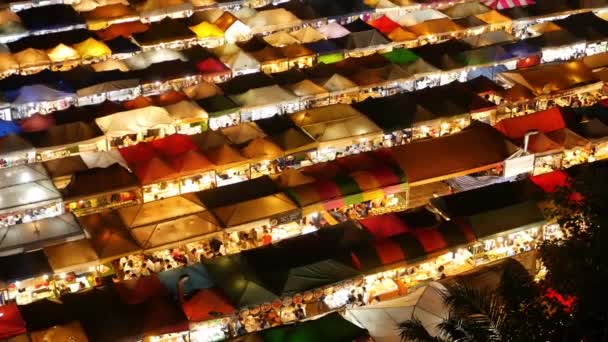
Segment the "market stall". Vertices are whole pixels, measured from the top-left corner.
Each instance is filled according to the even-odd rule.
[[[2,205],[0,209],[0,226],[6,227],[18,224],[31,222],[45,218],[56,216],[62,214],[64,210],[60,194],[51,181],[43,167],[39,164],[32,164],[0,169],[1,176],[0,191],[2,199]]]
[[[257,12],[250,17],[244,20],[244,22],[251,30],[253,34],[271,32],[296,26],[302,22],[293,14],[283,8],[272,9],[264,10]]]
[[[321,212],[341,208],[349,208],[359,204],[368,202],[386,197],[390,195],[407,191],[407,182],[405,174],[396,165],[383,161],[374,151],[349,157],[345,157],[337,161],[312,166],[298,170],[305,176],[312,177],[315,181],[300,185],[288,187],[285,191],[302,209],[305,215],[313,214],[318,216]],[[352,219],[366,211],[367,208],[357,208],[346,211],[354,217],[347,217]]]
[[[15,134],[10,134],[5,136],[0,137],[0,168],[6,168],[26,164],[34,163],[36,160],[36,151],[32,144],[22,137]]]
[[[231,13],[225,10],[213,23],[224,31],[226,42],[230,43],[234,43],[238,41],[246,41],[252,37],[252,29],[236,17]]]
[[[133,34],[133,39],[141,46],[144,51],[149,50],[153,50],[159,48],[170,48],[181,49],[189,47],[196,39],[195,33],[191,31],[183,21],[167,18],[166,17],[160,21],[152,23],[147,31]]]
[[[345,57],[361,57],[370,55],[376,53],[388,52],[393,48],[389,45],[390,41],[385,38],[380,32],[375,29],[371,29],[371,30],[352,32],[348,35],[342,38],[345,50]]]
[[[105,209],[132,205],[139,202],[141,196],[139,187],[137,177],[118,164],[114,164],[105,168],[99,167],[77,172],[73,176],[71,182],[62,190],[63,202],[65,206],[65,210],[74,213],[78,216],[92,213],[99,212]]]
[[[400,89],[410,91],[423,89],[427,87],[434,87],[439,85],[441,80],[441,73],[438,69],[425,61],[410,50],[404,49],[394,49],[393,51],[383,54],[384,57],[391,62],[400,66],[400,68],[410,75],[406,80],[397,81],[398,86],[397,91]]]
[[[344,59],[345,49],[340,38],[331,38],[333,39],[320,40],[315,42],[303,44],[306,48],[315,53],[317,62],[319,64],[323,63],[328,64],[334,63]]]
[[[84,106],[97,104],[106,101],[112,101],[121,102],[131,100],[141,95],[141,89],[139,80],[134,73],[128,73],[116,70],[114,71],[96,72],[92,74],[84,76],[77,74],[83,83],[82,85],[76,88],[77,102],[77,106]],[[83,80],[88,77],[95,79],[88,82]]]
[[[25,304],[52,296],[53,294],[47,281],[48,275],[52,274],[52,270],[43,251],[39,250],[33,252],[21,253],[0,257],[0,278],[3,282],[2,291],[3,301],[15,300],[19,304]]]
[[[547,110],[523,116],[503,120],[497,123],[495,127],[509,138],[522,144],[525,136],[529,131],[534,130],[539,133],[530,136],[527,146],[528,151],[535,154],[535,163],[534,174],[538,174],[547,172],[557,168],[567,167],[588,161],[591,151],[591,146],[589,142],[575,133],[567,129],[564,119],[559,108],[554,107]]]
[[[226,127],[238,125],[240,122],[240,106],[234,102],[231,98],[221,95],[214,95],[197,101],[197,104],[209,114],[208,127],[212,130],[217,130]]]
[[[358,98],[359,89],[355,83],[349,79],[337,73],[325,79],[322,79],[315,82],[329,92],[329,103],[332,104],[340,103],[343,104],[349,104]]]
[[[302,81],[288,85],[287,88],[296,95],[299,99],[302,105],[303,109],[322,106],[329,104],[329,94],[327,90],[308,79],[301,80]]]
[[[120,147],[132,145],[138,142],[153,140],[157,138],[161,138],[166,135],[175,133],[174,121],[165,108],[153,106],[149,106],[144,108],[121,112],[95,119],[96,123],[107,138],[108,148]]]
[[[195,33],[198,40],[201,45],[208,48],[211,48],[223,45],[225,41],[224,38],[224,33],[217,25],[204,21],[188,28]]]
[[[314,161],[321,161],[332,160],[340,156],[359,153],[373,149],[373,146],[381,142],[382,132],[375,124],[362,114],[349,105],[339,104],[307,110],[293,114],[290,117],[295,124],[300,127],[320,144],[320,149],[313,158]]]
[[[28,117],[35,113],[46,114],[58,110],[66,109],[75,103],[76,97],[75,93],[56,89],[40,84],[28,86],[24,86],[12,91],[8,91],[4,93],[5,99],[11,103],[11,114],[14,120]]]
[[[222,146],[206,151],[205,155],[216,167],[216,185],[221,186],[244,181],[249,178],[249,165],[247,159],[242,156],[236,149],[228,145],[222,145]]]
[[[276,85],[265,87],[252,89],[244,93],[231,96],[231,99],[235,101],[241,108],[240,112],[241,116],[240,122],[246,122],[253,121],[292,112],[299,110],[299,99],[291,93]]]
[[[266,175],[279,173],[279,167],[278,169],[279,161],[276,159],[283,157],[284,151],[277,145],[268,139],[262,138],[255,138],[247,143],[241,150],[241,154],[250,160],[250,177],[251,179]]]
[[[318,147],[318,143],[290,120],[282,116],[274,116],[274,117],[257,121],[256,123],[266,134],[268,139],[275,143],[280,149],[284,151],[284,158],[278,158],[278,166],[279,171],[283,171],[288,168],[297,168],[311,163],[311,159]]]
[[[600,90],[602,84],[597,77],[581,60],[544,65],[515,71],[511,71],[500,73],[499,77],[512,84],[524,86],[536,96],[534,109],[541,110],[551,107],[556,104],[559,105],[568,106],[577,100],[580,102],[588,102],[585,98],[594,98],[596,93]]]
[[[208,128],[208,113],[200,107],[197,103],[192,101],[183,100],[177,103],[164,107],[176,123],[177,133],[190,135],[200,133]]]
[[[48,218],[41,218],[34,222],[29,221],[3,228],[3,233],[4,239],[0,245],[0,251],[5,254],[10,254],[27,252],[35,250],[74,239],[80,239],[84,238],[84,233],[71,214],[65,214]]]
[[[145,250],[157,250],[171,248],[178,244],[182,245],[200,238],[205,235],[215,232],[219,230],[212,215],[207,211],[199,200],[194,195],[188,194],[123,208],[115,211],[140,247]]]
[[[419,319],[425,330],[432,336],[439,336],[438,326],[448,314],[448,309],[443,302],[443,296],[446,290],[444,286],[437,282],[433,282],[410,293],[406,297],[380,302],[370,307],[348,308],[342,316],[350,322],[369,331],[369,335],[376,340],[381,340],[398,339],[397,327],[404,319]]]
[[[261,63],[248,53],[241,50],[237,45],[231,44],[227,44],[214,50],[222,62],[228,66],[232,71],[233,77],[246,74],[258,72],[261,70]]]
[[[573,59],[579,58],[584,56],[586,48],[586,40],[578,38],[566,30],[560,29],[561,30],[550,31],[542,33],[542,35],[532,38],[527,39],[525,42],[541,50],[542,58],[542,62],[545,63],[559,61],[567,61]]]
[[[23,133],[23,137],[30,141],[36,149],[36,160],[43,161],[67,157],[78,154],[82,152],[91,152],[102,151],[106,149],[106,144],[102,133],[93,123],[76,122],[54,126],[44,131],[27,133]]]
[[[519,149],[504,138],[501,134],[489,125],[475,122],[461,132],[446,136],[395,147],[391,149],[391,154],[407,175],[410,187],[434,182],[477,172],[501,169],[504,161]],[[485,141],[482,145],[478,144],[479,141]]]
[[[32,74],[39,72],[45,69],[50,67],[51,61],[48,56],[45,52],[40,50],[31,48],[26,49],[14,54],[13,53],[13,57],[18,64],[20,73],[25,75]]]
[[[125,256],[134,254],[140,251],[139,247],[127,230],[126,230],[120,218],[111,211],[107,210],[101,212],[79,217],[77,221],[90,237],[89,239],[95,251],[101,262],[107,262],[115,260]]]

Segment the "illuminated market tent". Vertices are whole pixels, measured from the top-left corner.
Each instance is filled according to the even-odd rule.
[[[402,298],[385,301],[369,307],[355,308],[347,309],[344,314],[345,318],[354,324],[369,331],[370,335],[377,341],[388,342],[398,342],[402,339],[398,336],[397,329],[398,325],[402,322],[414,319],[419,319],[426,331],[433,336],[437,336],[439,332],[437,325],[441,323],[448,314],[448,309],[445,305],[443,299],[444,292],[446,291],[444,286],[437,282],[433,282],[428,285],[415,290],[414,292]]]

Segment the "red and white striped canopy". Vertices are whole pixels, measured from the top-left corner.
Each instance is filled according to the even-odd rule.
[[[496,9],[504,9],[516,7],[532,5],[535,4],[535,0],[482,0],[482,3],[489,7]]]

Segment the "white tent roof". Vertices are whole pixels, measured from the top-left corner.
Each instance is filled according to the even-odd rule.
[[[394,8],[399,6],[389,0],[381,0],[376,3],[375,8]]]
[[[41,243],[51,244],[51,241],[62,242],[69,238],[72,238],[79,235],[84,235],[82,230],[72,214],[64,214],[59,216],[22,224],[0,228],[0,236],[4,236],[0,243],[0,251],[20,248],[25,246],[29,250],[45,247]]]
[[[44,168],[41,164],[31,164],[27,165],[23,165],[7,168],[0,169],[0,189],[17,185],[27,183],[43,180],[48,180],[49,178]]]
[[[167,61],[177,60],[178,59],[182,61],[187,61],[187,58],[180,52],[175,50],[169,49],[160,49],[156,50],[153,50],[138,54],[123,61],[128,65],[130,70],[137,70],[144,69],[150,66],[150,65]]]
[[[53,200],[61,200],[61,195],[50,180],[39,180],[34,182],[26,183],[0,189],[0,210],[6,210],[13,211],[20,207],[32,204]]]
[[[322,83],[323,88],[324,88],[331,92],[336,91],[340,91],[355,88],[358,86],[350,80],[339,74],[334,74],[334,75]]]
[[[405,27],[412,26],[426,21],[435,19],[448,18],[448,16],[443,13],[433,9],[424,9],[418,11],[410,12],[402,15],[398,15],[394,13],[386,14],[390,19]]]
[[[129,2],[126,0],[79,0],[81,1],[76,1],[71,5],[75,10],[79,12],[86,12],[94,10],[98,7],[110,5],[115,4],[122,4],[128,6]]]
[[[321,40],[325,38],[320,32],[309,26],[300,29],[292,32],[291,33],[292,36],[302,43],[308,43],[317,41]]]
[[[181,120],[195,118],[208,118],[208,113],[197,104],[194,101],[183,100],[179,102],[165,107],[171,117],[175,120]]]
[[[231,11],[232,16],[233,15],[241,21],[245,21],[255,16],[258,12],[258,11],[253,8],[247,6],[243,6],[245,7],[242,7],[236,11]]]
[[[308,79],[299,82],[288,86],[293,93],[298,96],[305,96],[316,95],[320,94],[327,93],[327,90]]]
[[[280,47],[300,43],[300,41],[296,39],[296,38],[284,31],[279,31],[264,37],[264,40],[269,44],[276,47]]]
[[[89,152],[81,152],[80,156],[83,161],[88,168],[105,168],[117,163],[127,169],[127,164],[126,162],[118,150],[114,149],[109,151]]]
[[[298,98],[282,88],[274,84],[273,86],[251,89],[244,93],[238,95],[230,96],[232,100],[233,100],[243,107],[255,107],[276,104],[284,102],[297,100]]]
[[[111,135],[116,134],[120,136],[128,134],[138,133],[145,130],[162,127],[173,124],[174,121],[167,111],[167,110],[162,107],[152,106],[142,108],[116,113],[111,115],[95,119],[96,123],[103,132]]]
[[[377,342],[401,342],[397,326],[401,322],[415,318],[419,319],[428,332],[433,336],[437,336],[438,331],[436,327],[448,313],[448,309],[443,302],[443,295],[445,288],[437,282],[433,282],[427,286],[418,289],[411,294],[404,297],[379,303],[371,306],[349,309],[344,312],[344,317],[351,322],[368,330],[372,338]]]
[[[126,89],[139,87],[140,83],[139,79],[129,79],[125,80],[110,81],[98,84],[77,90],[76,94],[81,97],[86,96],[101,94]]]
[[[277,8],[258,12],[254,15],[242,21],[253,29],[258,29],[271,26],[284,25],[290,25],[295,24],[301,22],[295,15],[288,11],[282,8]]]
[[[317,29],[318,32],[328,39],[339,38],[347,35],[351,32],[339,24],[335,22],[331,22],[326,25],[322,26]]]
[[[193,11],[193,6],[190,2],[179,0],[147,0],[144,4],[138,7],[138,11],[139,11],[142,18],[153,16],[166,14],[177,13],[187,11]]]
[[[224,63],[229,66],[231,70],[235,70],[236,71],[245,69],[260,68],[260,63],[256,59],[249,54],[241,50],[232,55],[221,57],[220,60]]]

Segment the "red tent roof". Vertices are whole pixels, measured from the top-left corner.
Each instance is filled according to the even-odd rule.
[[[405,233],[410,231],[409,227],[395,214],[389,214],[385,215],[373,216],[359,221],[363,226],[367,230],[378,240],[386,238]]]
[[[187,97],[185,93],[178,91],[172,90],[159,95],[158,95],[154,97],[154,101],[155,105],[160,106],[162,107],[171,105],[179,102],[183,100],[187,99]]]
[[[172,158],[169,162],[172,168],[181,173],[183,172],[202,171],[207,170],[213,167],[214,165],[209,159],[200,153],[196,151],[189,151]]]
[[[423,229],[417,229],[414,231],[416,236],[423,247],[425,252],[430,254],[444,249],[448,247],[448,246],[443,236],[437,229],[431,228],[425,228]]]
[[[168,294],[166,289],[160,281],[157,275],[152,275],[150,276],[140,277],[119,282],[114,284],[115,289],[125,304],[141,304],[152,298],[167,296]]]
[[[145,162],[137,165],[134,171],[139,180],[142,185],[146,185],[155,183],[163,180],[167,180],[176,172],[163,161],[159,157],[155,157]]]
[[[130,110],[142,108],[150,106],[154,105],[153,104],[153,100],[150,98],[142,96],[138,96],[137,98],[123,102],[123,106],[126,110]]]
[[[565,172],[560,170],[556,170],[551,172],[530,177],[530,180],[544,191],[548,193],[554,192],[558,187],[564,187],[569,185],[568,176]]]
[[[212,73],[221,72],[229,70],[228,67],[216,58],[212,57],[209,57],[197,63],[197,67],[200,72],[204,74],[205,73]]]
[[[26,324],[22,317],[16,304],[11,302],[3,306],[0,306],[0,339],[7,339],[14,336],[26,333]]]
[[[522,139],[529,130],[536,130],[545,133],[560,129],[566,128],[566,124],[563,119],[560,109],[557,106],[543,111],[537,112],[532,114],[506,119],[499,122],[494,127],[510,139]]]
[[[212,289],[206,289],[200,291],[189,300],[182,305],[182,308],[189,320],[195,322],[208,320],[214,318],[213,312],[219,315],[227,315],[233,313],[235,309],[226,298],[214,290]]]
[[[127,147],[121,148],[118,150],[123,158],[131,168],[134,168],[135,166],[146,162],[153,158],[157,157],[156,150],[152,146],[152,145],[146,142],[143,142],[138,144]]]
[[[190,151],[196,150],[197,146],[194,144],[189,136],[180,134],[174,134],[168,136],[164,138],[155,140],[150,143],[156,152],[160,155],[164,157],[174,157],[180,154]]]
[[[126,38],[130,38],[132,34],[144,32],[149,29],[149,25],[143,23],[139,21],[132,21],[130,22],[114,24],[103,30],[95,31],[98,37],[105,41],[110,40],[122,36]]]
[[[171,298],[164,296],[166,297],[156,297],[151,299],[146,302],[146,314],[143,327],[145,336],[157,336],[172,333],[176,333],[188,330],[189,326],[187,319],[176,303]]]
[[[385,15],[382,16],[376,19],[369,21],[368,24],[375,28],[379,31],[384,34],[388,34],[397,28],[401,27],[400,26],[399,24],[393,21]]]
[[[37,113],[33,115],[20,121],[19,124],[23,132],[35,132],[44,131],[55,125],[55,118],[51,115],[42,115]]]

